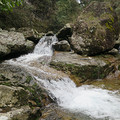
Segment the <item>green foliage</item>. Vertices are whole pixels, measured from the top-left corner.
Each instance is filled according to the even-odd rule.
[[[74,21],[80,12],[80,5],[74,0],[57,0],[55,7],[56,10],[55,11],[54,16],[53,14],[51,21],[52,21],[51,25],[52,23],[52,29],[55,28],[57,29],[55,31],[63,27],[66,23]]]
[[[77,0],[28,0],[35,6],[36,6],[37,9],[34,12],[37,17],[43,20],[44,21],[40,24],[43,26],[42,29],[45,28],[46,28],[46,31],[50,31],[51,30],[55,32],[56,32],[66,24],[66,23],[71,22],[76,19],[76,16],[77,18],[79,11],[80,13],[80,5],[75,1]]]
[[[0,0],[0,11],[6,11],[4,12],[12,11],[15,6],[23,5],[22,4],[23,0]]]
[[[79,14],[81,10],[80,9],[80,5],[74,0],[30,0],[28,1],[30,4],[25,3],[27,2],[23,2],[23,5],[19,7],[16,7],[14,11],[8,14],[4,12],[1,14],[0,15],[0,26],[2,29],[6,29],[11,27],[15,27],[17,29],[21,27],[31,27],[35,29],[40,32],[44,32],[51,31],[57,32],[60,29],[67,23],[71,22],[75,20]]]

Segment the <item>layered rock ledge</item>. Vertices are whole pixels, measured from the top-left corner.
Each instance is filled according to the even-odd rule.
[[[52,67],[58,69],[56,70],[61,70],[71,75],[73,75],[79,78],[79,83],[81,83],[87,80],[90,80],[101,79],[105,78],[108,74],[116,69],[116,67],[114,63],[119,58],[112,57],[112,55],[108,60],[107,55],[103,57],[101,56],[95,57],[91,57],[81,56],[71,52],[57,52],[53,57],[51,62],[50,64]],[[110,55],[108,56],[110,57]]]

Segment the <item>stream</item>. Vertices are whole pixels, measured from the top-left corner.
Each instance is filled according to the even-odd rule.
[[[75,83],[69,78],[65,76],[59,75],[58,75],[50,70],[48,72],[48,67],[47,67],[50,61],[53,54],[52,44],[56,42],[57,42],[57,40],[56,36],[44,36],[39,42],[36,46],[33,52],[23,56],[18,57],[18,58],[5,61],[5,64],[11,64],[24,67],[25,68],[29,71],[31,75],[37,79],[45,88],[50,94],[53,99],[56,98],[57,103],[61,108],[69,111],[73,113],[83,113],[92,118],[106,120],[120,120],[120,95],[116,93],[118,92],[116,91],[110,91],[103,89],[90,85],[85,85],[78,87],[76,87]],[[44,71],[43,67],[46,68]],[[56,76],[61,76],[57,78]],[[50,78],[48,77],[51,76]]]

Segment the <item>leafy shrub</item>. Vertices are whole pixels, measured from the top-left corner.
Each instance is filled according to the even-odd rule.
[[[23,0],[0,0],[0,10],[2,11],[9,12],[7,11],[12,11],[15,6],[17,5],[18,6],[22,4]]]

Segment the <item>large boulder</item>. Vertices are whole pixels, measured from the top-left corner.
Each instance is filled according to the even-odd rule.
[[[69,41],[73,50],[77,53],[83,55],[94,55],[99,54],[103,52],[111,50],[114,47],[116,39],[118,39],[119,34],[119,30],[118,19],[112,7],[111,7],[109,2],[101,2],[93,1],[95,2],[91,2],[89,6],[87,6],[78,18],[74,25],[73,26],[73,34],[70,40]]]
[[[17,56],[23,53],[27,53],[33,50],[34,48],[34,43],[28,40],[25,40],[25,38],[23,34],[22,33],[14,32],[10,32],[3,30],[0,32],[0,59],[4,59],[9,56],[9,57],[13,55],[13,56]]]
[[[51,63],[50,62],[51,67],[55,68],[55,69],[63,71],[70,75],[70,76],[74,81],[77,85],[79,85],[85,81],[87,80],[92,81],[92,80],[101,79],[105,78],[108,74],[116,69],[113,63],[116,62],[116,61],[118,58],[113,57],[109,55],[105,55],[104,57],[100,56],[96,57],[88,57],[79,55],[72,52],[57,52],[53,57]]]

